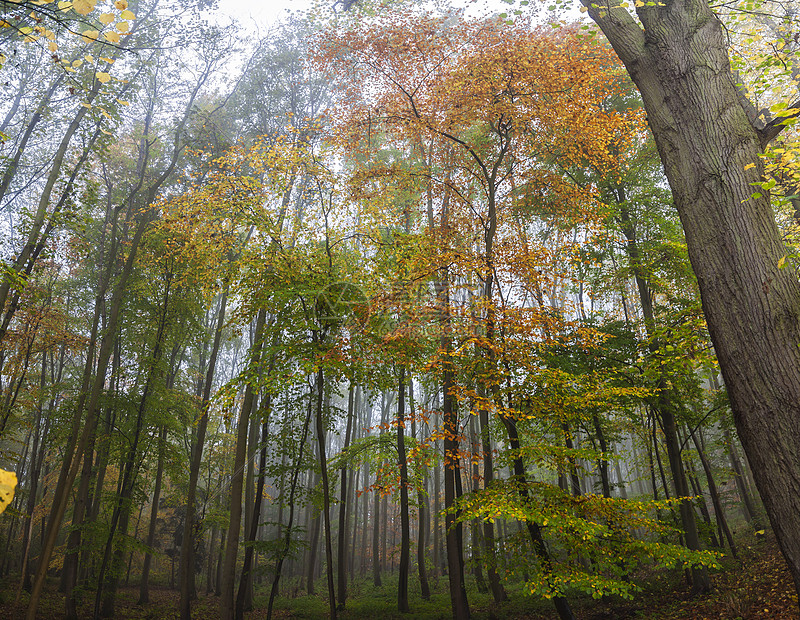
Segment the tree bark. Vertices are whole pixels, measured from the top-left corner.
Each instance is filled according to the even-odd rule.
[[[641,25],[615,0],[608,6],[582,0],[592,18],[599,24],[641,92],[650,124],[685,232],[689,256],[698,281],[704,313],[730,399],[737,429],[779,544],[800,593],[800,347],[800,285],[795,269],[788,264],[782,269],[777,265],[786,254],[767,192],[754,193],[754,186],[762,181],[764,169],[759,154],[774,132],[759,130],[747,114],[731,72],[725,35],[718,19],[704,0],[668,0],[658,7],[643,5],[637,10]]]
[[[398,612],[405,613],[410,612],[408,597],[408,585],[410,561],[410,533],[408,487],[408,473],[406,457],[404,432],[405,422],[405,366],[401,366],[398,384],[397,437],[398,462],[400,474],[400,506],[401,528],[401,549],[399,565],[398,590]]]
[[[191,620],[191,601],[197,596],[194,588],[194,575],[195,509],[196,493],[208,420],[208,408],[225,318],[229,284],[225,282],[221,296],[217,316],[214,340],[204,384],[201,403],[200,418],[198,422],[196,436],[191,453],[189,483],[184,524],[184,533],[181,548],[179,577],[180,575],[180,620]]]
[[[140,585],[140,591],[138,605],[144,605],[149,603],[149,576],[152,563],[152,550],[155,540],[157,521],[164,464],[167,429],[166,425],[162,425],[159,431],[158,442],[158,457],[150,519],[146,544],[147,550],[145,554]]]
[[[430,589],[425,562],[427,549],[428,511],[428,505],[427,498],[423,491],[426,479],[425,470],[423,468],[421,484],[417,491],[418,513],[417,558],[419,580],[422,600],[430,600]],[[409,399],[411,422],[411,429],[412,437],[417,438],[416,427],[416,413],[414,409],[414,397],[413,382],[409,378]]]
[[[242,497],[244,481],[244,472],[251,415],[257,391],[249,380],[246,385],[237,426],[237,434],[233,470],[230,486],[230,518],[222,574],[222,588],[220,600],[220,619],[230,620],[234,617],[235,609],[234,593],[236,578],[236,563],[239,547],[242,510]],[[254,369],[253,376],[257,375],[260,364],[263,333],[266,322],[266,309],[260,309],[257,316],[252,354],[249,367]]]

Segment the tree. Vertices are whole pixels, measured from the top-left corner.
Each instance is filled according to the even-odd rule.
[[[800,593],[800,381],[800,283],[794,267],[784,263],[786,251],[776,224],[768,191],[753,192],[763,184],[764,165],[760,155],[783,128],[786,116],[760,120],[754,107],[746,101],[732,72],[722,24],[709,5],[701,0],[667,0],[657,3],[636,2],[636,18],[618,1],[601,2],[581,1],[616,51],[641,94],[655,140],[684,229],[691,263],[697,277],[703,307],[733,411],[737,429],[778,541]]]

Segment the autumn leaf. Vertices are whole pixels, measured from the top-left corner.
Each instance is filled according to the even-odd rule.
[[[113,20],[114,22],[115,16],[111,13],[104,13],[98,16],[98,20],[105,26],[109,25]]]
[[[75,0],[72,4],[72,8],[78,13],[85,16],[92,12],[94,10],[97,0]]]
[[[11,472],[0,469],[0,513],[2,513],[10,504],[13,499],[15,488],[17,484],[17,476],[15,472]]]
[[[103,72],[99,72],[95,74],[98,81],[104,84],[110,81],[111,77],[109,73]]]
[[[120,42],[120,34],[116,32],[112,31],[109,32],[105,33],[104,32],[104,37],[110,42],[115,44]]]

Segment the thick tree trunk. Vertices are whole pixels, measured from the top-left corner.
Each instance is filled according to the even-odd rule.
[[[754,195],[754,185],[762,181],[763,163],[759,155],[769,135],[756,129],[746,113],[730,70],[725,34],[705,0],[668,0],[657,8],[643,4],[637,11],[641,26],[615,1],[610,8],[582,0],[617,52],[640,91],[685,232],[689,256],[698,281],[703,308],[730,399],[737,429],[779,544],[800,592],[800,347],[800,283],[793,267],[779,268],[778,264],[785,254],[768,195]]]

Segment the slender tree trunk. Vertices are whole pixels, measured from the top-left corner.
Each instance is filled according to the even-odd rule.
[[[149,578],[152,562],[152,550],[155,540],[163,472],[167,431],[166,425],[162,425],[159,431],[158,442],[158,458],[157,465],[151,510],[150,520],[146,542],[146,548],[140,584],[140,591],[138,605],[144,605],[149,603]]]
[[[111,301],[108,323],[100,345],[95,377],[86,409],[86,422],[79,438],[83,408],[81,398],[73,418],[69,437],[65,448],[62,466],[52,502],[45,536],[43,542],[36,574],[26,615],[26,620],[34,620],[50,560],[66,509],[70,492],[93,428],[91,421],[96,415],[116,334],[118,321],[129,276],[132,272],[139,244],[152,216],[151,211],[140,220],[135,234],[128,249],[128,255],[122,272],[114,288]]]
[[[298,449],[298,453],[290,487],[288,502],[289,508],[289,513],[282,546],[277,558],[270,593],[267,612],[267,620],[271,620],[274,601],[278,591],[283,563],[290,550],[293,524],[295,511],[295,495],[299,476],[303,463],[303,454],[307,440],[312,412],[310,397]]]
[[[626,196],[622,187],[617,187],[617,197],[620,205],[620,224],[627,241],[626,248],[633,270],[638,290],[650,352],[655,355],[660,349],[660,342],[656,332],[656,325],[651,293],[643,270],[636,232],[626,202]],[[690,496],[687,480],[681,458],[674,407],[670,397],[671,391],[663,375],[658,378],[657,413],[661,423],[677,499]],[[700,550],[701,546],[694,511],[688,502],[682,501],[679,507],[682,527],[684,531],[687,547],[693,550]],[[691,569],[693,590],[697,592],[708,592],[710,588],[710,580],[706,567],[694,565]]]
[[[265,395],[262,407],[263,413],[258,479],[253,508],[253,515],[250,520],[250,530],[247,534],[247,542],[254,542],[257,538],[263,499],[267,462],[267,445],[269,437],[269,423],[272,406],[272,397],[269,392]],[[236,620],[242,620],[246,606],[247,584],[248,578],[252,583],[252,577],[255,551],[252,545],[248,545],[245,549],[245,554],[242,571],[242,578],[236,600]],[[281,520],[279,516],[278,523],[280,528]]]
[[[525,474],[524,462],[520,453],[520,443],[517,429],[516,421],[508,416],[502,416],[501,419],[507,431],[512,455],[514,477],[517,491],[523,502],[530,501],[529,496],[527,478]],[[526,524],[533,547],[542,565],[543,577],[551,587],[557,587],[553,580],[553,570],[552,561],[539,525],[533,521],[528,520]],[[568,601],[564,596],[556,595],[552,599],[561,620],[575,620]]]
[[[237,426],[237,434],[233,470],[230,486],[230,518],[222,572],[222,589],[220,597],[220,619],[231,620],[235,613],[234,593],[236,578],[236,566],[239,548],[239,539],[241,524],[245,461],[248,449],[248,439],[251,413],[258,389],[248,381],[246,385]],[[255,370],[254,374],[258,373],[261,357],[263,333],[266,322],[266,309],[260,309],[257,315],[253,348],[249,367]]]
[[[337,616],[334,577],[333,550],[331,532],[330,509],[330,489],[327,465],[325,438],[326,434],[323,417],[324,387],[324,376],[322,366],[317,370],[317,388],[316,431],[318,443],[320,469],[323,492],[323,521],[325,542],[327,577],[330,615],[331,620],[336,620]]]
[[[196,438],[192,447],[184,529],[180,558],[180,620],[191,620],[191,600],[196,598],[194,583],[195,564],[194,559],[196,494],[208,421],[208,410],[216,364],[221,342],[226,310],[229,283],[225,282],[219,303],[214,340],[203,389],[200,417],[197,427]]]
[[[734,480],[741,499],[742,511],[746,521],[753,524],[755,530],[763,529],[750,494],[747,488],[745,475],[733,443],[733,438],[728,430],[724,429],[723,434],[730,461],[734,474]]]
[[[347,483],[348,477],[348,471],[346,463],[341,467],[340,478],[340,493],[341,501],[339,509],[338,528],[337,580],[338,584],[338,610],[342,612],[345,608],[347,593],[347,556],[346,543],[347,523],[348,489]],[[348,398],[348,410],[344,445],[342,449],[346,452],[350,444],[355,406],[355,387],[351,382]]]
[[[430,588],[428,580],[426,564],[428,517],[428,506],[427,499],[423,491],[425,484],[426,477],[424,468],[423,467],[421,484],[417,491],[418,515],[417,558],[417,562],[421,593],[421,597],[426,601],[430,599]],[[409,377],[409,393],[411,424],[411,428],[412,436],[418,441],[416,430],[416,414],[414,406],[414,393],[412,380]]]
[[[408,487],[409,482],[406,458],[404,430],[405,424],[405,366],[400,366],[400,374],[398,384],[397,437],[398,462],[400,474],[400,507],[401,529],[401,549],[399,567],[398,594],[398,612],[403,613],[410,612],[408,597],[408,584],[410,564],[410,533]]]
[[[715,512],[717,522],[725,537],[731,550],[733,557],[737,558],[737,549],[727,522],[722,504],[710,465],[701,444],[698,440],[696,433],[689,429],[689,433],[696,448],[707,480],[708,486]]]

